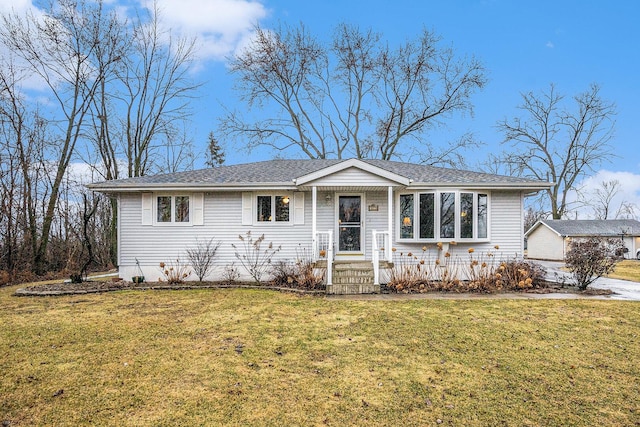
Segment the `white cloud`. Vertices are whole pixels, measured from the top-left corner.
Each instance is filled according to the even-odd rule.
[[[33,9],[32,0],[3,0],[0,3],[0,13],[5,13],[14,11],[17,13],[23,12],[29,9]]]
[[[251,34],[254,25],[267,16],[267,10],[263,4],[254,0],[158,0],[158,5],[162,14],[162,21],[175,33],[186,36],[196,36],[198,40],[198,54],[201,60],[213,59],[222,60],[228,55],[233,53],[237,47]],[[142,0],[143,5],[148,8],[152,8],[151,0]]]
[[[553,49],[555,46],[553,42],[549,41],[548,41],[545,46],[548,48],[549,48]]]
[[[236,50],[237,46],[243,43],[251,35],[253,27],[268,15],[268,11],[264,4],[257,0],[156,0],[162,15],[162,22],[176,35],[184,36],[189,38],[195,36],[198,41],[198,54],[200,60],[222,60]],[[13,11],[21,15],[29,9],[38,15],[41,11],[33,5],[33,0],[0,0],[0,13],[9,13]],[[131,7],[132,3],[121,0],[107,0],[106,3],[112,5],[121,15],[133,16],[136,12]],[[153,10],[153,0],[135,0],[138,6]]]
[[[609,219],[613,219],[617,210],[618,210],[622,203],[633,204],[635,208],[634,214],[636,218],[640,216],[640,174],[622,171],[611,171],[603,169],[592,176],[585,179],[576,186],[584,194],[593,194],[597,188],[601,188],[603,182],[619,181],[619,190],[613,199],[610,205],[612,212],[609,216]],[[577,209],[578,219],[588,219],[593,218],[593,212],[591,208],[587,207],[582,207]],[[577,201],[577,195],[573,191],[570,195],[570,201]]]
[[[41,10],[34,6],[31,0],[0,0],[0,14],[15,15],[19,17],[24,18],[28,13],[33,15],[36,19],[40,19],[44,16]],[[19,83],[21,89],[25,91],[31,90],[40,91],[44,90],[47,86],[46,81],[31,71],[23,73],[14,73],[14,76]],[[0,43],[0,58],[3,62],[0,66],[7,67],[10,62],[17,70],[22,70],[26,67],[28,69],[27,63],[12,52],[4,45]],[[5,71],[9,68],[6,68],[2,71]]]

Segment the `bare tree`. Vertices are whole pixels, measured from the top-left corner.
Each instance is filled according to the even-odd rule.
[[[113,49],[119,52],[118,66],[103,74],[91,109],[92,131],[89,135],[93,143],[88,149],[85,157],[88,164],[97,166],[96,171],[106,180],[143,175],[150,172],[172,172],[191,167],[194,159],[192,145],[185,131],[185,123],[191,114],[187,104],[200,85],[193,82],[188,73],[193,57],[193,41],[177,39],[161,28],[161,17],[157,3],[153,3],[153,8],[130,22],[122,18],[117,19],[112,36]],[[110,245],[111,261],[116,264],[117,250],[117,218],[116,199],[111,199]],[[108,63],[104,55],[97,55],[96,67],[103,70]]]
[[[639,210],[638,206],[634,203],[626,201],[623,201],[616,212],[615,219],[634,219],[638,220],[638,214]]]
[[[603,181],[592,191],[577,189],[578,198],[583,205],[591,208],[595,219],[608,220],[612,210],[612,203],[614,198],[620,191],[620,182],[617,180],[611,180],[609,181]]]
[[[550,85],[550,90],[539,95],[532,93],[523,94],[523,103],[519,108],[523,113],[522,117],[501,120],[498,124],[498,128],[504,135],[504,144],[509,144],[511,149],[500,158],[500,162],[521,176],[552,182],[555,184],[545,193],[553,219],[561,219],[569,210],[567,194],[585,174],[613,157],[612,148],[608,145],[613,133],[614,125],[615,105],[602,99],[597,85],[593,84],[586,92],[579,94],[573,98],[574,104],[572,108],[565,107],[562,103],[564,97],[556,92],[554,85]]]
[[[28,270],[32,268],[38,248],[39,228],[43,221],[43,214],[46,210],[48,196],[51,192],[51,164],[47,161],[52,142],[45,136],[49,134],[48,122],[43,119],[37,106],[29,107],[21,86],[28,73],[16,66],[12,58],[3,58],[0,68],[0,159],[0,180],[2,191],[0,221],[3,225],[3,262],[0,268],[6,269],[12,277],[18,270]]]
[[[175,170],[186,167],[194,160],[191,145],[184,131],[189,112],[187,102],[199,85],[192,83],[188,72],[193,53],[193,42],[174,38],[161,28],[157,7],[129,23],[107,0],[45,0],[40,10],[23,14],[7,13],[0,15],[0,43],[8,56],[0,58],[0,185],[7,196],[0,203],[0,237],[2,241],[0,268],[12,269],[16,265],[42,273],[48,267],[65,267],[65,260],[79,249],[80,235],[74,228],[82,219],[82,212],[75,208],[82,193],[69,178],[70,164],[78,158],[84,159],[105,180],[141,175],[151,170]],[[96,254],[104,254],[97,244],[110,245],[111,262],[115,264],[117,251],[117,212],[115,199],[107,206],[101,198],[96,215],[97,230],[109,229],[110,233],[102,234],[94,247]],[[36,78],[42,87],[30,93],[24,82],[27,76],[32,83]],[[104,215],[111,215],[110,225],[105,228]],[[48,102],[39,105],[35,100],[47,98]]]
[[[440,47],[440,38],[425,30],[416,40],[409,41],[394,50],[382,42],[381,35],[372,31],[363,31],[353,26],[342,24],[335,29],[332,44],[323,44],[302,25],[294,28],[284,26],[272,31],[257,28],[253,43],[230,61],[230,70],[238,77],[236,88],[250,109],[269,111],[263,114],[256,112],[257,119],[248,119],[239,112],[231,112],[221,120],[221,132],[229,138],[239,137],[248,142],[249,149],[267,145],[279,152],[293,150],[311,158],[347,157],[392,159],[408,155],[413,149],[433,155],[423,160],[429,163],[442,158],[446,162],[456,161],[448,147],[440,151],[422,137],[454,113],[471,112],[470,96],[485,85],[484,68],[476,59],[457,60],[452,49]],[[458,149],[463,139],[452,143]]]
[[[532,206],[528,206],[525,213],[524,222],[524,232],[528,231],[531,227],[537,223],[538,221],[546,218],[546,214],[543,210],[539,208],[537,209]]]
[[[620,180],[615,179],[607,181],[601,181],[598,187],[592,190],[577,189],[578,199],[582,206],[591,208],[594,218],[604,220],[612,218],[616,219],[625,218],[634,218],[637,207],[632,203],[622,199],[616,210],[614,203],[615,198],[620,194],[621,188]]]
[[[168,32],[162,29],[158,5],[154,2],[154,7],[148,20],[140,17],[134,31],[131,56],[120,76],[120,80],[125,89],[120,101],[124,104],[126,111],[124,119],[124,135],[126,143],[126,157],[129,177],[145,175],[154,165],[154,157],[163,154],[158,152],[158,146],[166,145],[166,141],[173,141],[179,139],[183,123],[189,116],[188,101],[193,98],[200,84],[194,83],[187,73],[194,58],[195,41],[181,38],[177,39]],[[183,139],[183,144],[189,142]]]
[[[0,19],[0,41],[17,57],[25,63],[28,70],[38,76],[48,88],[51,100],[58,106],[49,119],[57,131],[52,133],[55,149],[50,152],[50,161],[56,165],[52,175],[50,192],[37,241],[33,262],[36,272],[43,273],[45,266],[46,251],[62,182],[79,140],[82,136],[87,114],[91,105],[104,70],[96,69],[93,65],[98,47],[110,42],[112,28],[100,1],[96,4],[83,1],[59,0],[49,3],[43,18],[29,12],[23,16],[12,13],[3,15]],[[113,65],[119,58],[113,55],[107,63]]]

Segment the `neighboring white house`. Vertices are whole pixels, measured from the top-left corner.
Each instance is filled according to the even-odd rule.
[[[527,241],[527,256],[532,259],[555,260],[560,261],[564,260],[571,239],[592,237],[619,238],[624,242],[624,247],[628,249],[625,255],[626,259],[633,257],[640,259],[640,222],[635,220],[542,220],[533,225],[525,234]]]
[[[324,259],[330,266],[344,261],[369,263],[374,266],[376,285],[380,280],[379,261],[391,260],[393,246],[399,251],[416,251],[428,244],[442,243],[452,252],[465,253],[472,246],[476,251],[491,250],[498,244],[502,253],[511,257],[523,257],[523,200],[525,196],[549,187],[549,183],[533,180],[391,161],[350,159],[346,160],[277,160],[102,182],[89,185],[90,189],[108,194],[118,199],[118,256],[120,275],[126,279],[138,275],[137,261],[148,281],[159,277],[159,263],[185,257],[186,250],[197,242],[212,238],[222,242],[216,260],[216,269],[211,279],[236,260],[232,244],[239,244],[238,236],[250,230],[255,237],[265,234],[265,241],[283,247],[277,256],[283,260],[294,260],[302,248],[316,259]],[[367,292],[361,288],[332,288],[330,267],[326,278],[329,292]],[[457,246],[447,247],[454,240]]]

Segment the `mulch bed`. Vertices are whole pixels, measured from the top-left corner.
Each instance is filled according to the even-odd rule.
[[[182,290],[205,289],[237,288],[266,289],[287,292],[310,294],[325,294],[325,290],[321,289],[313,290],[266,285],[257,285],[252,282],[230,282],[226,281],[216,282],[187,282],[180,284],[172,284],[160,282],[150,282],[136,283],[123,280],[101,281],[90,281],[79,283],[60,283],[41,285],[35,285],[22,288],[16,290],[15,295],[22,296],[48,296],[81,294],[96,293],[127,290]]]
[[[137,283],[121,280],[113,280],[111,281],[88,281],[80,283],[60,283],[37,285],[30,286],[16,290],[15,295],[20,296],[44,296],[67,295],[96,293],[127,290],[181,290],[204,289],[239,288],[256,289],[266,289],[287,292],[316,295],[326,295],[325,289],[315,289],[311,290],[291,287],[272,286],[268,284],[258,285],[252,282],[231,282],[227,281],[211,282],[187,282],[180,284],[171,284],[160,282],[151,282]],[[576,287],[568,286],[562,286],[553,282],[547,282],[547,286],[542,288],[525,290],[520,292],[525,293],[547,294],[552,293],[574,293],[590,296],[613,294],[610,290],[602,289],[588,289],[580,292]],[[398,293],[382,285],[380,293]]]

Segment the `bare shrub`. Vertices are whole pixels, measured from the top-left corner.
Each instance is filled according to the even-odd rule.
[[[176,284],[183,283],[185,279],[189,277],[192,272],[190,266],[176,258],[176,261],[167,263],[162,262],[159,264],[163,277],[164,278],[159,278],[159,281],[165,281],[171,284]]]
[[[0,287],[5,286],[11,284],[11,276],[9,272],[4,270],[0,270]]]
[[[394,250],[394,263],[387,286],[390,290],[406,293],[442,291],[447,292],[479,292],[490,293],[514,290],[523,290],[546,287],[545,276],[545,270],[537,264],[518,259],[504,260],[498,256],[499,246],[486,252],[478,253],[472,248],[467,249],[468,256],[458,256],[449,251],[442,253],[442,245],[438,244],[435,251],[431,248],[423,247],[421,253],[415,254],[411,252],[397,254]]]
[[[293,263],[282,261],[273,264],[271,271],[272,279],[272,283],[276,286],[313,290],[318,289],[324,289],[323,281],[324,279],[324,274],[315,272],[310,250],[309,252],[304,248],[298,248],[296,251],[296,259]]]
[[[207,275],[208,276],[211,271],[217,251],[221,244],[221,241],[215,242],[213,238],[206,241],[199,241],[197,238],[195,247],[189,248],[186,251],[188,257],[195,274],[201,283]]]
[[[499,274],[500,285],[506,290],[518,290],[544,288],[546,285],[545,279],[546,271],[541,265],[523,260],[517,259],[501,262],[497,274]]]
[[[389,289],[404,293],[438,291],[453,291],[461,282],[459,278],[460,268],[453,258],[451,252],[443,250],[443,244],[439,243],[435,245],[423,246],[420,251],[412,252],[398,252],[392,247],[394,265],[390,273],[390,279],[387,285]]]
[[[245,235],[238,236],[242,243],[239,247],[232,243],[236,257],[244,268],[255,281],[256,283],[260,283],[265,274],[269,271],[273,257],[281,250],[281,246],[275,248],[271,242],[263,249],[263,245],[265,238],[264,234],[255,240],[251,234],[251,231],[247,231]]]
[[[620,247],[620,242],[616,240],[592,237],[593,238],[576,239],[571,241],[565,259],[566,266],[572,274],[577,286],[580,290],[584,290],[598,278],[611,273],[615,270],[617,260],[615,256],[616,248]]]
[[[237,281],[239,279],[240,275],[240,274],[236,265],[235,267],[235,263],[231,263],[231,264],[226,265],[222,274],[222,280],[228,283],[232,283]]]

